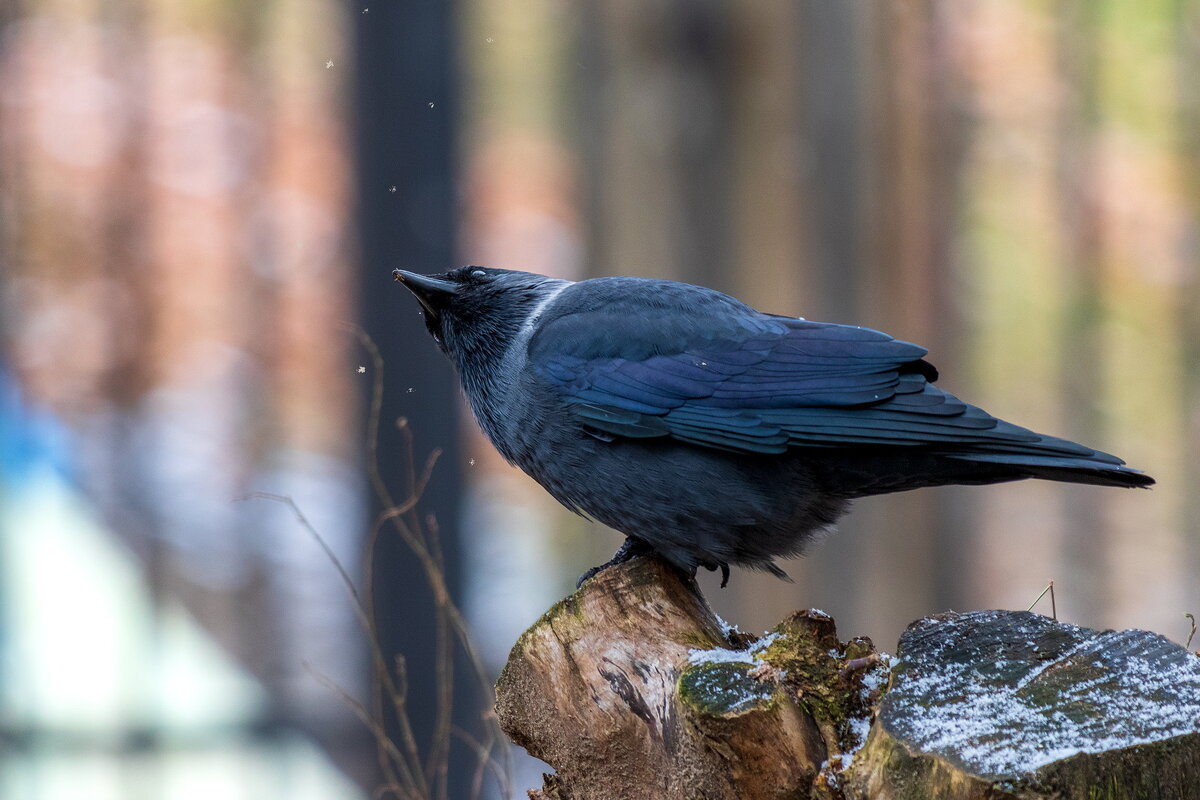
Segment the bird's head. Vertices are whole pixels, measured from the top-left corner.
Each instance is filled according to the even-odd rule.
[[[569,282],[531,273],[474,266],[466,266],[435,275],[422,275],[398,269],[393,271],[393,278],[411,291],[422,306],[426,327],[441,350],[460,364],[479,355],[498,357],[506,352],[513,339],[546,301]]]

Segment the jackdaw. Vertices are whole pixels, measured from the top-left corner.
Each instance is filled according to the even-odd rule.
[[[854,498],[946,484],[985,484],[1031,478],[1120,487],[1147,487],[1155,481],[1115,456],[999,420],[933,385],[938,371],[923,358],[928,350],[872,329],[762,313],[728,295],[697,285],[633,277],[606,277],[573,282],[524,272],[469,266],[430,276],[395,269],[393,273],[420,301],[427,329],[453,363],[477,422],[501,454],[529,474],[567,508],[610,526],[629,537],[608,565],[653,551],[686,572],[721,569],[724,583],[730,563],[785,576],[773,559],[798,555],[813,535],[835,522]]]

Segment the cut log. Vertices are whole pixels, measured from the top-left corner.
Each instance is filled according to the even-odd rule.
[[[839,640],[832,619],[818,611],[796,612],[762,637],[749,636],[727,626],[713,614],[693,583],[657,559],[640,558],[602,572],[549,611],[518,640],[497,685],[497,714],[511,739],[556,769],[530,797],[563,800],[634,798],[813,798],[823,800],[934,798],[1200,798],[1200,659],[1159,636],[1141,631],[1095,632],[1024,612],[992,611],[934,616],[915,623],[904,633],[893,670],[867,639]]]
[[[911,625],[901,638],[890,685],[866,744],[846,776],[847,794],[867,798],[1105,798],[1200,798],[1200,658],[1158,635],[1138,630],[1100,632],[1059,622],[1028,612],[983,611],[926,618]]]

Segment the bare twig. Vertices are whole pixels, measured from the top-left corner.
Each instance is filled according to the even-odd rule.
[[[335,568],[344,587],[352,599],[352,607],[360,625],[366,634],[377,674],[393,699],[398,695],[402,697],[405,693],[397,687],[386,667],[380,647],[374,615],[364,603],[355,585],[336,554],[291,497],[263,492],[255,492],[236,498],[238,500],[263,499],[284,504],[291,509],[302,526],[317,543]],[[409,784],[419,787],[426,787],[414,739],[407,760],[399,758],[395,766],[399,768],[403,777]],[[398,779],[393,770],[392,759],[400,755],[393,747],[383,747],[384,743],[393,744],[385,736],[379,740],[379,732],[372,728],[380,748],[380,766],[385,778],[394,783]],[[376,716],[380,716],[381,708],[376,700]],[[402,715],[402,726],[406,727],[407,718]]]
[[[472,782],[469,798],[475,800],[480,796],[485,775],[489,771],[493,773],[497,782],[497,787],[503,796],[508,797],[511,793],[505,781],[506,775],[502,766],[496,763],[490,752],[494,749],[495,742],[481,742],[462,729],[455,726],[452,732],[475,752],[477,757],[477,767]]]
[[[265,499],[286,505],[333,565],[352,602],[357,621],[367,636],[374,675],[369,709],[329,679],[318,675],[319,680],[337,694],[375,737],[384,784],[373,795],[401,800],[447,800],[451,734],[465,741],[477,759],[471,797],[478,797],[485,773],[493,773],[502,796],[511,796],[511,755],[489,702],[482,716],[484,737],[481,741],[453,727],[455,642],[463,650],[484,698],[492,697],[492,681],[475,647],[466,622],[449,593],[436,521],[431,515],[422,520],[416,507],[430,481],[441,450],[433,450],[419,472],[413,460],[412,433],[403,417],[397,420],[408,464],[402,479],[406,499],[397,503],[378,469],[378,437],[383,394],[383,360],[376,345],[360,327],[346,325],[368,352],[374,365],[366,444],[369,482],[385,510],[373,521],[366,545],[363,586],[361,593],[332,548],[291,497],[263,492],[254,492],[238,499]],[[404,656],[398,654],[390,667],[381,649],[374,606],[375,574],[373,556],[384,527],[390,525],[418,560],[436,606],[436,657],[437,715],[427,757],[424,762],[407,712],[408,673]],[[390,738],[383,724],[385,706],[390,707],[397,723],[399,743]]]
[[[403,765],[404,760],[401,754],[395,749],[395,745],[387,734],[381,721],[370,713],[364,706],[333,680],[313,670],[306,664],[311,674],[323,685],[338,696],[373,734],[378,745],[387,752],[396,763]],[[382,789],[401,797],[418,797],[421,795],[410,792],[393,774]],[[405,775],[407,785],[414,785],[412,778]]]
[[[333,565],[352,602],[357,621],[367,637],[375,676],[369,709],[325,676],[315,676],[345,702],[375,737],[384,783],[373,795],[401,800],[447,800],[451,735],[455,734],[471,748],[477,759],[471,797],[478,797],[485,773],[493,773],[502,796],[511,796],[511,754],[488,702],[482,716],[484,735],[482,742],[452,726],[455,641],[464,650],[483,697],[492,697],[491,679],[474,646],[465,620],[452,599],[446,581],[436,521],[431,515],[422,520],[416,507],[432,476],[441,450],[433,450],[418,473],[413,460],[412,434],[404,418],[397,420],[408,462],[403,481],[406,499],[397,503],[379,471],[377,452],[383,389],[383,361],[373,341],[360,327],[344,326],[358,337],[374,363],[371,399],[367,423],[368,476],[374,492],[386,509],[374,520],[367,540],[363,588],[361,593],[332,548],[291,497],[261,491],[237,499],[264,499],[286,505]],[[389,523],[419,562],[436,606],[436,655],[437,715],[427,758],[423,762],[407,710],[408,673],[404,655],[397,655],[390,669],[380,646],[373,600],[375,579],[373,557],[382,530]],[[390,707],[397,722],[399,743],[390,738],[383,724],[385,705]],[[503,764],[495,757],[500,752]]]
[[[1026,610],[1031,611],[1042,599],[1049,592],[1051,601],[1052,613],[1052,619],[1057,620],[1056,604],[1054,590],[1054,581],[1050,580],[1047,586]]]
[[[1191,613],[1185,613],[1184,616],[1190,620],[1190,631],[1185,645],[1185,649],[1190,649],[1191,643],[1197,631],[1197,625],[1195,616]]]

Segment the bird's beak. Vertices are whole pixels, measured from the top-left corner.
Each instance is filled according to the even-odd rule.
[[[458,285],[453,282],[433,277],[422,275],[404,270],[397,269],[392,272],[393,279],[401,283],[411,291],[428,313],[436,316],[445,304],[458,290]]]

